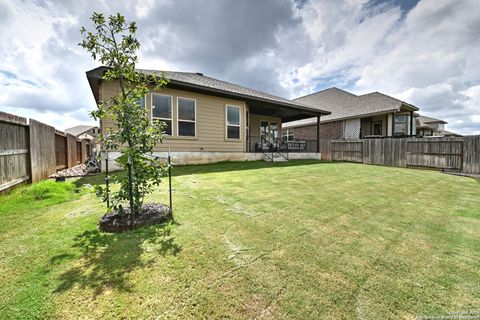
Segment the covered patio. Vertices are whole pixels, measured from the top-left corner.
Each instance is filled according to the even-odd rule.
[[[319,145],[320,135],[320,120],[321,116],[330,114],[330,112],[318,109],[314,109],[310,106],[299,104],[293,105],[290,103],[287,104],[280,102],[274,104],[270,103],[254,101],[249,101],[246,105],[246,131],[245,129],[246,152],[310,152],[318,153],[320,149]],[[316,139],[307,141],[289,141],[282,136],[282,124],[287,122],[306,119],[309,118],[316,118]]]

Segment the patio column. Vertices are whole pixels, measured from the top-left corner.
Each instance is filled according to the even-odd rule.
[[[411,138],[413,135],[413,111],[411,111],[410,114],[410,125],[409,134]]]
[[[317,125],[316,130],[317,146],[317,153],[321,152],[320,151],[320,116],[317,116]]]

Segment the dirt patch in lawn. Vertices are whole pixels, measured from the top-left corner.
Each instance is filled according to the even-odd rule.
[[[100,219],[99,224],[100,231],[117,233],[137,228],[143,226],[162,223],[172,219],[172,214],[170,208],[165,205],[157,203],[151,203],[149,204],[144,204],[139,213],[135,215],[134,219],[133,228],[130,219],[130,208],[124,208],[123,212],[113,211]]]

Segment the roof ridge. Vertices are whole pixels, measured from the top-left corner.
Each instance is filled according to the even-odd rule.
[[[320,90],[320,91],[315,92],[302,96],[298,97],[292,100],[295,100],[303,98],[317,94],[330,90],[337,90],[346,93],[355,97],[359,97],[358,96],[352,93],[342,89],[338,88],[334,86],[335,87],[332,87]]]

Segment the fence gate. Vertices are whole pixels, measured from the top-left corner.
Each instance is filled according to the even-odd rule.
[[[407,141],[407,166],[414,167],[422,167],[438,169],[442,169],[456,171],[461,171],[463,166],[463,140],[451,139],[436,139],[433,138],[429,139],[415,139]]]

